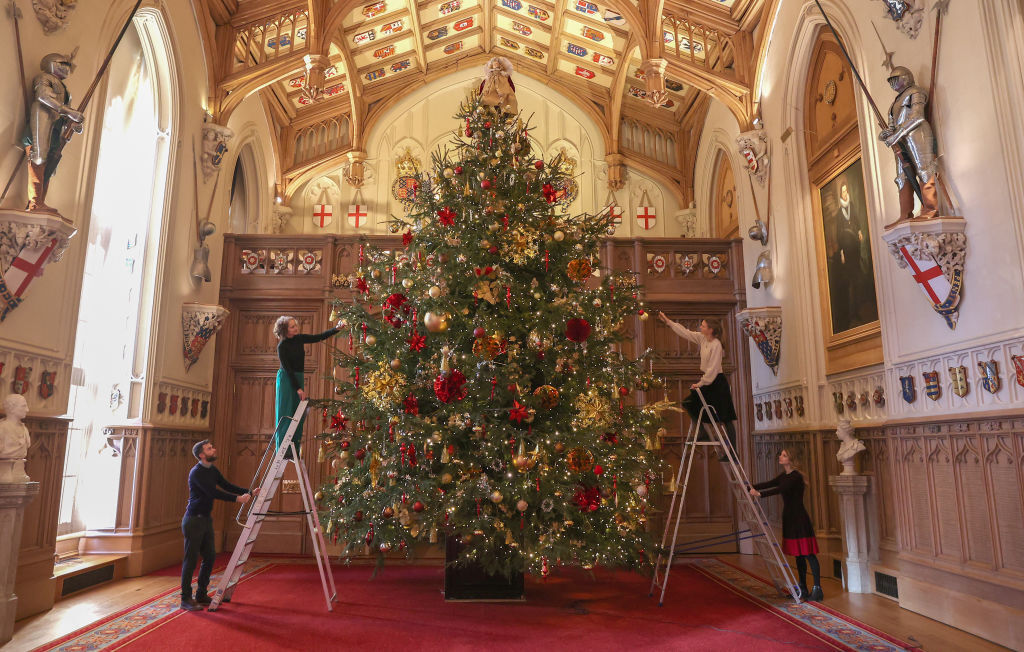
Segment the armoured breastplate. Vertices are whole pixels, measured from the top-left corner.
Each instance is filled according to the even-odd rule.
[[[927,101],[927,95],[923,89],[917,86],[910,86],[900,93],[891,105],[889,113],[891,125],[897,129],[909,121],[921,116],[922,110]]]

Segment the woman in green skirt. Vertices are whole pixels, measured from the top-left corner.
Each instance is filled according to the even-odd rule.
[[[280,363],[276,381],[276,403],[275,415],[277,426],[274,436],[275,448],[280,446],[291,422],[284,417],[292,417],[300,401],[308,398],[304,389],[304,368],[305,344],[319,342],[333,336],[340,330],[336,327],[315,335],[299,333],[298,322],[291,316],[281,316],[276,320],[273,331],[279,340],[277,349]],[[303,417],[293,436],[293,441],[298,452],[302,437]],[[285,456],[290,459],[290,450]]]

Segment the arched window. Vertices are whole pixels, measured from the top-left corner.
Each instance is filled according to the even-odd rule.
[[[714,188],[714,203],[713,236],[719,238],[731,238],[739,235],[736,190],[732,168],[728,157],[724,151],[720,151],[717,157],[716,164]]]
[[[75,349],[71,404],[73,422],[70,429],[60,513],[60,533],[114,526],[116,503],[121,463],[107,447],[103,429],[107,425],[142,420],[147,390],[150,386],[152,318],[156,308],[157,278],[166,216],[171,150],[176,135],[175,82],[166,28],[156,9],[140,10],[114,54],[108,71],[96,169]]]

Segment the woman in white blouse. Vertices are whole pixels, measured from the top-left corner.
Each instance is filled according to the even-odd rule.
[[[700,356],[700,368],[703,374],[699,380],[691,385],[691,391],[699,388],[709,406],[714,409],[716,418],[724,427],[734,451],[736,444],[733,423],[737,418],[731,396],[731,392],[727,378],[722,370],[723,349],[721,339],[722,327],[720,321],[705,319],[701,321],[698,333],[668,319],[661,311],[657,316],[675,333],[699,346]],[[700,398],[694,390],[681,403],[689,414],[692,422],[697,420],[702,406]],[[721,455],[718,460],[727,461],[726,455]],[[709,423],[705,417],[703,424]]]

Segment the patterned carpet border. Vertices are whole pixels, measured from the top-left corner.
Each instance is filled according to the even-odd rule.
[[[795,626],[819,637],[840,649],[856,652],[894,652],[920,649],[818,603],[795,603],[792,599],[781,597],[770,582],[744,569],[717,558],[695,558],[686,562],[707,577],[763,608],[790,622]],[[96,652],[115,649],[185,613],[179,609],[180,595],[177,586],[133,606],[115,613],[37,648],[31,652]],[[279,564],[305,563],[309,560],[292,559],[254,559],[240,581],[244,581]],[[214,575],[211,587],[217,584],[219,572]]]
[[[124,609],[32,650],[31,652],[94,652],[107,649],[137,637],[144,631],[172,617],[185,613],[180,608],[181,594],[180,587],[176,586],[128,608]],[[260,560],[251,562],[239,582],[244,581],[268,569],[274,565],[270,560]],[[210,586],[216,587],[222,569],[212,575]]]
[[[759,603],[798,625],[821,634],[849,650],[859,652],[894,652],[920,649],[818,603],[807,602],[797,603],[790,598],[781,596],[771,582],[748,571],[716,558],[695,559],[690,562],[696,569],[755,602]]]

